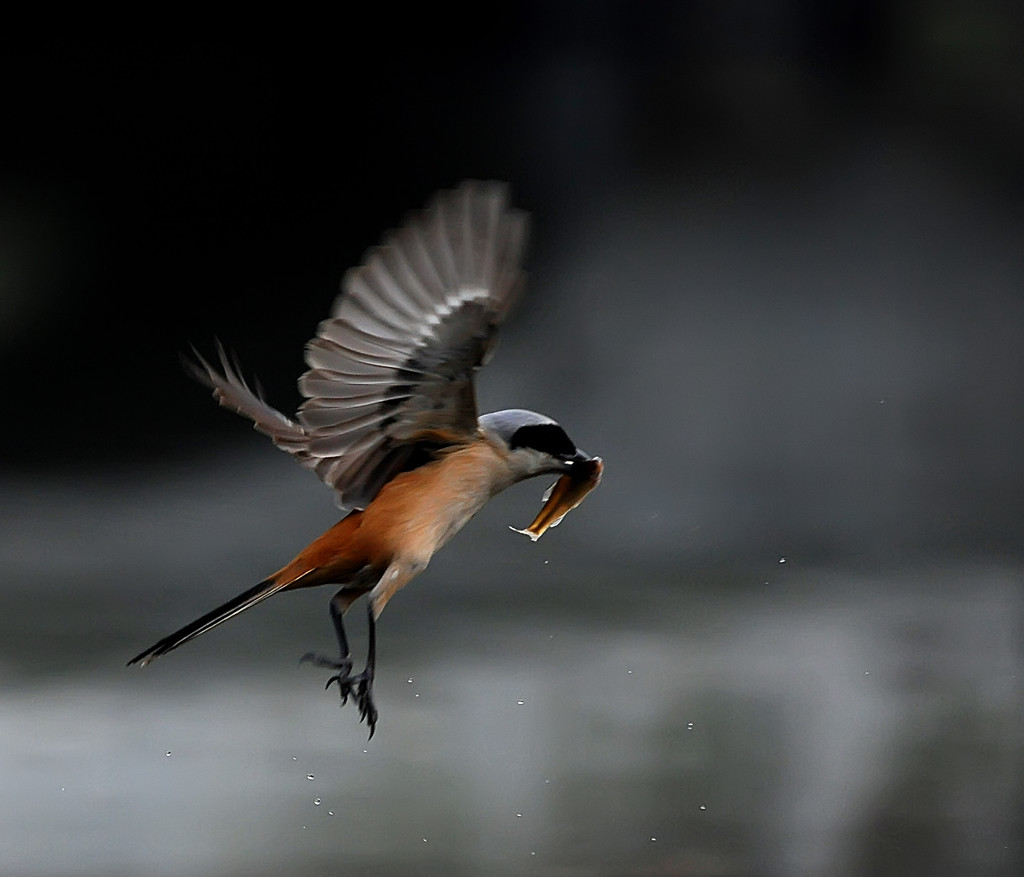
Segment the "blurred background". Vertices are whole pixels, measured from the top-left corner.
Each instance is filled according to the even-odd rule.
[[[1018,875],[1024,868],[1021,656],[1024,645],[1024,7],[1000,1],[630,2],[509,3],[470,20],[438,9],[343,12],[339,21],[271,21],[253,38],[202,38],[183,20],[124,39],[37,29],[3,37],[0,158],[0,370],[7,416],[0,438],[0,871],[5,875],[535,874],[540,875]],[[223,340],[283,411],[297,407],[303,345],[329,310],[343,272],[409,211],[465,177],[505,179],[533,218],[529,289],[479,387],[483,409],[523,406],[548,412],[608,467],[602,488],[536,546],[507,531],[533,519],[545,483],[528,481],[498,498],[390,605],[379,626],[378,730],[374,740],[299,655],[332,648],[326,590],[268,602],[140,673],[123,666],[140,649],[264,577],[337,519],[330,492],[183,375],[178,354]],[[350,627],[363,648],[361,612]]]

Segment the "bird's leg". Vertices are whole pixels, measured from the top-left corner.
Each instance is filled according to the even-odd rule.
[[[372,687],[375,670],[375,618],[372,604],[368,602],[367,606],[368,636],[367,663],[362,673],[351,679],[356,685],[354,696],[359,709],[361,721],[365,720],[370,730],[369,737],[372,738],[378,717],[378,713],[372,699]]]
[[[352,696],[359,709],[361,721],[366,721],[372,739],[378,716],[372,696],[376,654],[376,620],[391,596],[423,569],[427,561],[411,561],[405,558],[392,560],[382,576],[367,568],[367,577],[358,581],[360,587],[369,583],[371,574],[377,583],[371,588],[355,587],[352,583],[335,594],[330,605],[331,615],[339,642],[340,658],[336,660],[309,653],[301,660],[339,671],[326,682],[328,687],[333,683],[338,684],[343,706]],[[352,662],[343,624],[343,615],[354,600],[369,589],[367,604],[368,642],[366,666],[360,674],[351,675]]]
[[[308,652],[300,658],[300,663],[311,663],[317,666],[338,670],[339,672],[328,680],[327,687],[333,683],[337,683],[342,694],[343,703],[347,701],[349,690],[345,683],[350,677],[353,664],[344,626],[343,616],[351,601],[350,597],[339,591],[331,600],[329,606],[330,615],[335,631],[339,647],[339,658],[334,659],[312,652]]]
[[[329,607],[339,646],[340,658],[334,659],[311,652],[304,655],[300,661],[339,671],[328,679],[325,688],[337,683],[343,706],[353,696],[359,709],[361,721],[365,720],[370,728],[370,737],[372,738],[378,716],[371,693],[375,664],[375,621],[371,605],[368,610],[368,646],[367,665],[361,673],[354,676],[351,672],[353,664],[343,622],[343,614],[352,601],[351,594],[340,591],[332,599]]]

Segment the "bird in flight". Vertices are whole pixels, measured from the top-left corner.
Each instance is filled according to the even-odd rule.
[[[558,475],[535,521],[522,532],[536,540],[598,485],[603,471],[602,459],[583,453],[551,417],[516,408],[478,416],[473,373],[487,361],[497,330],[510,311],[522,283],[521,259],[526,239],[527,215],[509,206],[507,188],[499,183],[469,181],[442,193],[367,253],[362,264],[347,273],[331,313],[305,348],[308,369],[297,382],[305,400],[292,420],[253,392],[221,347],[219,370],[198,354],[188,367],[221,405],[242,415],[333,489],[346,516],[265,580],[154,644],[128,662],[143,666],[280,591],[330,584],[339,587],[328,605],[340,652],[336,659],[308,652],[302,660],[335,671],[326,685],[337,684],[343,706],[352,697],[372,737],[379,717],[373,699],[376,622],[389,599],[425,568],[431,558],[493,496],[517,482],[539,475]],[[352,602],[367,595],[368,640],[366,668],[355,674],[343,619]]]

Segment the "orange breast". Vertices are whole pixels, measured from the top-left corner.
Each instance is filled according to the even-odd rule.
[[[477,442],[449,452],[436,461],[399,475],[383,487],[378,495],[363,513],[360,537],[373,564],[387,565],[396,556],[424,563],[489,500],[496,453],[489,443]]]
[[[421,566],[489,500],[496,452],[488,442],[477,442],[445,453],[440,459],[397,476],[385,485],[365,510],[351,513],[311,543],[274,576],[275,581],[295,581],[294,588],[330,583],[343,583],[367,566],[383,571],[396,558]]]

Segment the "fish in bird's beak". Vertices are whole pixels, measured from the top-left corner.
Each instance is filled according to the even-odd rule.
[[[529,536],[533,542],[538,540],[549,527],[557,526],[567,513],[577,507],[590,492],[600,484],[604,466],[601,457],[594,457],[587,460],[575,462],[571,472],[560,477],[548,490],[544,496],[544,505],[533,522],[526,529],[509,528],[517,532]]]

